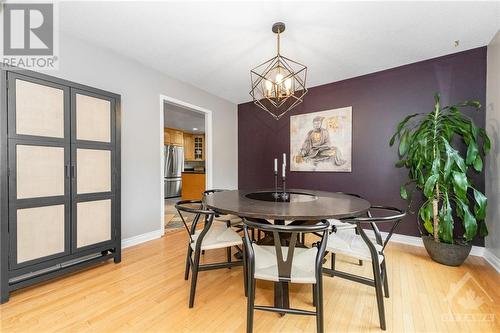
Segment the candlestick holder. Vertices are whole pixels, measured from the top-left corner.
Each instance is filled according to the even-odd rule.
[[[281,197],[282,201],[288,201],[289,197],[289,195],[286,191],[286,177],[283,177],[282,180],[283,188],[283,192],[281,193]]]
[[[276,200],[277,199],[281,196],[280,195],[278,192],[278,173],[276,170],[274,173],[274,191],[273,196]]]

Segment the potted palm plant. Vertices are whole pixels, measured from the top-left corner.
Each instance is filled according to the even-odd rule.
[[[484,157],[490,149],[490,141],[484,129],[478,128],[470,118],[461,113],[461,108],[472,107],[479,111],[481,104],[477,101],[471,100],[454,105],[442,107],[440,103],[440,95],[436,93],[434,109],[431,113],[420,113],[409,115],[398,124],[396,132],[390,140],[391,147],[397,139],[399,143],[399,160],[395,166],[409,169],[409,180],[399,188],[401,197],[408,200],[412,207],[412,195],[415,190],[423,193],[425,201],[418,209],[417,220],[425,248],[432,259],[443,264],[457,266],[463,263],[471,251],[471,242],[478,233],[484,237],[488,233],[485,222],[487,200],[484,194],[475,187],[469,176],[471,172],[482,173]],[[464,232],[460,237],[454,238],[454,224],[458,220],[462,223]],[[466,151],[455,146],[460,140],[466,145]]]

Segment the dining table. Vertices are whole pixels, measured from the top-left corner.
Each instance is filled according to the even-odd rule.
[[[359,216],[367,213],[371,204],[366,200],[353,195],[337,192],[302,189],[288,189],[284,195],[280,191],[264,189],[262,190],[232,190],[217,192],[205,197],[205,205],[219,214],[230,214],[245,218],[260,219],[266,223],[285,224],[294,221],[304,221],[318,221],[328,219],[340,219]],[[288,282],[274,282],[274,306],[282,308],[290,308],[289,301],[289,289]]]

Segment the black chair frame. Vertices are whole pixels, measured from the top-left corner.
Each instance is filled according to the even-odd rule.
[[[395,207],[385,206],[373,205],[367,213],[367,217],[356,217],[342,220],[356,225],[356,230],[368,247],[372,260],[372,265],[374,278],[372,279],[355,275],[347,272],[341,271],[335,269],[335,256],[332,254],[332,264],[331,268],[323,268],[323,272],[333,277],[335,276],[374,287],[376,290],[376,294],[380,325],[381,329],[386,330],[386,325],[384,303],[383,297],[389,298],[389,293],[386,262],[384,250],[395,230],[407,213]],[[378,245],[383,246],[379,253],[362,226],[367,224],[371,227],[375,235],[375,240]],[[393,223],[384,241],[376,223],[392,223]],[[397,212],[393,216],[374,217],[372,214],[372,210],[380,210]],[[379,262],[379,255],[383,255],[384,259],[382,263]]]
[[[305,225],[283,225],[271,224],[264,220],[250,219],[244,218],[244,278],[246,283],[245,294],[247,297],[247,333],[253,332],[253,322],[254,310],[260,310],[273,312],[283,314],[288,314],[309,315],[316,316],[317,328],[318,332],[324,332],[323,319],[324,315],[323,304],[322,265],[327,242],[328,226],[328,222],[324,220],[319,221],[315,224]],[[276,252],[278,271],[278,278],[279,282],[290,282],[293,258],[295,248],[298,242],[298,237],[303,233],[322,233],[323,237],[319,242],[314,244],[318,248],[318,252],[315,262],[315,268],[316,284],[313,284],[313,303],[316,307],[316,311],[312,311],[285,307],[267,306],[255,305],[255,255],[249,233],[249,228],[265,231],[273,234],[274,244]],[[283,237],[280,237],[281,234],[290,234],[288,245],[287,259],[283,261],[282,247]]]
[[[183,200],[176,203],[175,206],[188,233],[189,238],[184,279],[188,281],[190,269],[192,271],[191,284],[189,303],[189,308],[193,308],[194,304],[198,272],[217,269],[229,268],[242,265],[244,261],[231,261],[231,248],[228,246],[226,255],[227,259],[227,262],[212,263],[200,265],[201,246],[204,238],[212,225],[215,212],[208,209],[204,209],[202,200]],[[195,241],[192,237],[195,233],[197,225],[202,217],[203,215],[204,223],[203,229]],[[181,212],[196,214],[190,228]],[[200,208],[193,208],[186,205],[200,205]],[[195,243],[194,258],[193,257],[193,249],[191,244]]]

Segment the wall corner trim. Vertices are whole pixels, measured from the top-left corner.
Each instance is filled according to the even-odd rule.
[[[161,238],[162,234],[162,230],[158,229],[153,231],[142,234],[135,236],[130,237],[122,240],[122,248],[126,248],[143,243],[149,241],[156,239]]]
[[[499,258],[489,250],[490,249],[485,248],[483,257],[490,265],[494,267],[497,272],[500,273],[500,258]]]

